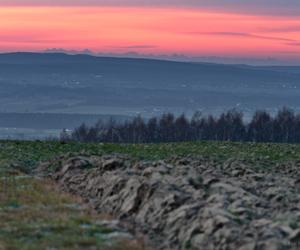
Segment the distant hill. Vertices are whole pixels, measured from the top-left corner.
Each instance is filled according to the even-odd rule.
[[[258,67],[243,65],[228,65],[204,63],[189,63],[157,60],[101,57],[97,57],[86,55],[68,55],[60,53],[10,53],[8,54],[0,54],[0,112],[61,113],[104,114],[122,115],[131,116],[140,113],[146,116],[156,115],[166,111],[177,113],[198,110],[215,113],[235,107],[247,112],[260,108],[275,109],[285,105],[296,109],[300,109],[300,67]]]

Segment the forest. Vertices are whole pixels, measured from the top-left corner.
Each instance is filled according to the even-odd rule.
[[[208,115],[204,115],[200,112],[195,112],[191,118],[188,118],[183,114],[179,116],[169,113],[164,114],[159,117],[153,117],[147,120],[139,116],[130,120],[117,122],[113,119],[106,121],[99,120],[95,125],[89,126],[84,123],[69,133],[65,130],[61,131],[60,140],[65,141],[96,142],[119,143],[150,143],[171,142],[194,141],[210,140],[217,141],[261,142],[292,143],[300,143],[300,114],[297,114],[292,110],[288,108],[282,108],[274,116],[263,110],[256,111],[249,122],[245,122],[242,111],[232,110],[225,112],[218,116]]]

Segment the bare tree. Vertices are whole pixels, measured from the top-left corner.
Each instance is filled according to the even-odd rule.
[[[71,139],[78,141],[128,143],[160,142],[209,140],[232,141],[274,142],[300,143],[300,115],[295,115],[293,111],[283,107],[274,118],[265,111],[256,111],[253,116],[251,121],[247,124],[243,121],[243,113],[236,110],[231,110],[222,114],[218,117],[210,115],[204,117],[200,112],[196,112],[190,120],[183,114],[177,117],[170,113],[165,114],[158,118],[154,117],[147,121],[140,116],[135,117],[134,119],[119,123],[111,119],[105,123],[100,121],[94,126],[89,127],[83,124],[72,132]],[[61,134],[61,140],[66,140],[68,136],[65,129]]]

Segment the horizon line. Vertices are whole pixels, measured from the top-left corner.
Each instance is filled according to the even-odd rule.
[[[32,51],[28,50],[4,51],[0,51],[0,55],[11,54],[61,54],[71,56],[82,55],[94,57],[119,58],[136,59],[140,59],[153,60],[174,62],[185,63],[205,63],[209,64],[230,65],[260,66],[282,66],[289,67],[287,66],[295,67],[300,66],[300,61],[286,61],[278,59],[275,57],[237,57],[215,56],[216,55],[207,56],[199,55],[191,56],[180,53],[164,54],[147,54],[139,53],[134,51],[130,51],[122,53],[110,52],[96,52],[92,50],[88,49],[80,50],[67,50],[59,48],[48,48],[50,49]],[[214,61],[206,61],[204,59],[211,60],[216,60]],[[51,49],[57,49],[57,51],[51,51]],[[234,62],[240,60],[241,62]],[[243,60],[249,62],[243,62]],[[267,64],[268,61],[271,64]],[[203,59],[204,61],[200,61]]]

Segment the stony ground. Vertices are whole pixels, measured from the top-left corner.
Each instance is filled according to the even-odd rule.
[[[195,249],[216,250],[221,249],[260,250],[300,249],[300,162],[295,161],[270,168],[261,167],[257,165],[252,166],[241,161],[227,160],[221,163],[217,161],[193,158],[174,158],[170,160],[153,162],[139,161],[134,162],[128,158],[121,156],[78,156],[74,157],[62,157],[41,165],[38,172],[49,176],[58,183],[62,190],[81,196],[100,212],[108,213],[131,226],[137,231],[147,235],[146,243],[154,249]]]

